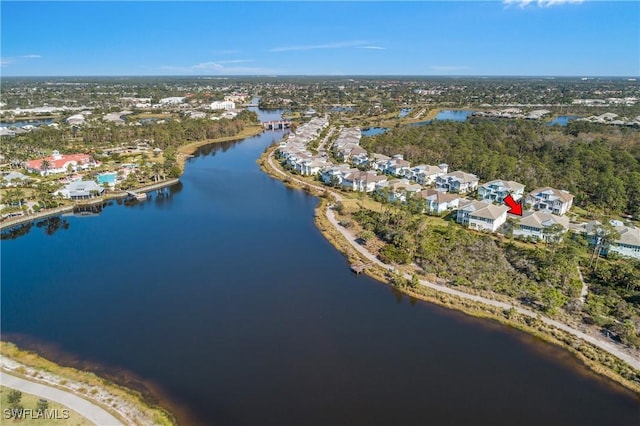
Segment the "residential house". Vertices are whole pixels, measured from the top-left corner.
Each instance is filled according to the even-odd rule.
[[[27,182],[30,178],[22,173],[16,172],[10,172],[5,174],[0,181],[0,185],[7,187],[16,186],[19,184],[23,184]]]
[[[427,165],[416,174],[415,177],[416,182],[422,185],[429,185],[435,182],[437,177],[442,177],[446,175],[448,171],[448,165],[443,163],[437,166]]]
[[[563,215],[567,213],[571,207],[573,202],[573,195],[564,190],[559,190],[549,187],[545,187],[536,189],[529,194],[526,199],[526,203],[530,205],[536,210],[544,211],[558,215]]]
[[[493,202],[502,203],[504,199],[507,195],[511,194],[514,200],[519,200],[523,196],[525,185],[519,183],[514,181],[502,180],[493,180],[478,186],[478,195],[484,200]]]
[[[371,192],[375,190],[377,185],[387,182],[387,176],[380,176],[373,172],[354,171],[344,175],[343,179],[341,183],[343,189],[361,192]]]
[[[448,192],[466,193],[474,191],[478,186],[479,180],[476,175],[467,173],[460,171],[455,171],[455,172],[444,174],[446,175],[436,177],[435,181],[436,183],[436,188]]]
[[[415,196],[423,199],[425,203],[425,212],[436,214],[440,214],[448,210],[453,210],[459,207],[460,200],[465,200],[458,195],[444,192],[429,188],[418,192]]]
[[[496,205],[483,201],[470,201],[466,202],[460,202],[460,206],[456,215],[456,221],[471,229],[495,232],[506,222],[509,207],[502,205]]]
[[[77,180],[68,184],[54,193],[63,197],[75,200],[90,199],[101,195],[104,189],[94,181],[87,181]]]
[[[388,201],[392,202],[398,200],[402,202],[406,202],[408,196],[416,194],[423,189],[420,185],[413,183],[406,179],[394,179],[390,181],[384,181],[376,185],[376,192],[383,194],[386,194]]]
[[[523,216],[516,218],[516,225],[513,231],[514,236],[518,236],[532,238],[543,241],[547,241],[550,236],[547,232],[554,225],[561,225],[563,233],[567,231],[569,227],[569,221],[566,217],[539,211],[530,211],[524,212]]]
[[[615,227],[621,237],[609,246],[608,251],[615,252],[622,256],[635,258],[636,259],[640,259],[640,231],[637,227],[620,225]]]

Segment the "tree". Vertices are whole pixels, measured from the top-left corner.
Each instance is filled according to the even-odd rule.
[[[44,399],[39,399],[38,403],[37,404],[37,411],[42,412],[46,411],[49,407],[48,401]]]
[[[594,250],[591,257],[590,266],[593,264],[595,258],[595,264],[593,268],[594,273],[597,269],[598,263],[603,250],[610,246],[610,244],[620,238],[619,232],[609,223],[605,223],[597,226],[594,230],[594,240],[595,238]]]
[[[22,396],[21,392],[17,390],[12,390],[8,393],[7,400],[7,401],[12,408],[16,408],[20,404]]]
[[[47,160],[46,159],[41,162],[41,169],[43,173],[43,175],[47,176],[50,173],[48,173],[51,167],[51,163]]]

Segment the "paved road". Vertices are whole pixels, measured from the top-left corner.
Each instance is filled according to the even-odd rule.
[[[38,396],[38,397],[57,402],[78,413],[86,418],[98,426],[124,426],[121,422],[103,408],[69,392],[65,391],[46,385],[29,381],[0,371],[0,384],[7,387]]]
[[[604,350],[626,362],[634,368],[640,371],[640,360],[628,353],[612,342],[597,338],[567,325],[547,317],[541,315],[537,312],[532,311],[510,304],[467,293],[451,288],[440,285],[424,280],[420,280],[420,284],[439,291],[466,299],[505,309],[509,309],[513,308],[519,313],[531,317],[539,317],[541,321],[571,334]],[[384,263],[360,244],[356,241],[356,237],[351,234],[348,230],[338,224],[333,211],[329,206],[326,211],[326,215],[328,219],[332,224],[359,253],[372,262],[386,269],[393,267]],[[283,172],[272,163],[272,152],[267,159],[271,168],[280,174],[301,184],[323,191],[327,191],[338,201],[342,200],[341,196],[325,187],[310,184]],[[405,273],[404,278],[411,279],[410,275]]]

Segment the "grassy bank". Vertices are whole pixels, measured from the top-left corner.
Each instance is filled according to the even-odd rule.
[[[52,401],[48,401],[48,405],[46,409],[58,415],[58,419],[35,418],[38,412],[38,403],[41,398],[31,394],[21,392],[21,397],[19,405],[26,410],[33,410],[33,414],[30,413],[20,420],[9,420],[22,426],[88,426],[94,424],[76,412],[58,403]],[[8,400],[11,389],[4,386],[0,386],[0,406],[4,410],[10,409],[11,405]],[[3,418],[6,416],[3,410]]]
[[[537,318],[519,314],[513,310],[506,310],[445,293],[423,286],[412,286],[404,279],[390,276],[381,267],[367,268],[366,273],[373,278],[391,286],[410,297],[439,305],[451,309],[457,310],[474,317],[490,319],[525,332],[547,342],[563,347],[593,371],[614,381],[640,396],[640,373],[624,362],[602,349],[581,340],[569,333],[548,325]],[[283,181],[289,187],[301,189],[320,197],[321,201],[315,210],[315,223],[327,240],[347,258],[350,263],[369,262],[348,243],[339,231],[334,228],[327,218],[325,213],[329,200],[325,193],[305,186],[272,170],[267,161],[268,154],[275,148],[270,148],[257,160],[263,170],[272,177]]]
[[[13,374],[30,380],[39,381],[54,387],[71,392],[100,405],[122,420],[126,424],[143,424],[172,425],[176,424],[174,416],[166,410],[152,402],[140,393],[123,387],[111,382],[92,373],[62,366],[45,359],[34,353],[20,349],[15,345],[9,342],[0,341],[0,354],[8,359],[22,365],[14,370],[7,370]],[[56,376],[61,379],[53,383],[45,377]],[[110,394],[104,401],[96,398],[106,393]],[[135,414],[133,419],[124,415],[122,412]],[[80,384],[79,388],[72,386],[72,384]]]

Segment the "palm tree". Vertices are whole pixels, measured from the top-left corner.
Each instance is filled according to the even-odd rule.
[[[49,171],[51,167],[51,163],[48,160],[44,159],[41,163],[41,170],[42,170],[44,175],[47,176]]]

